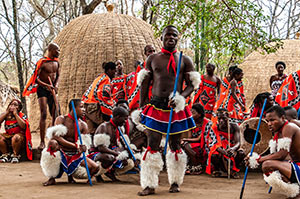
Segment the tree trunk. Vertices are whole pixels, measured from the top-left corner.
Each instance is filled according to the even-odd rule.
[[[136,17],[135,13],[134,12],[134,2],[136,1],[132,0],[131,10],[133,18],[134,17]]]
[[[149,0],[144,0],[143,3],[144,1],[143,8],[142,19],[145,21],[147,21],[147,17],[149,4]]]
[[[21,46],[18,29],[18,13],[16,0],[12,0],[13,12],[13,28],[15,41],[16,49],[15,48],[16,53],[15,57],[16,59],[18,74],[19,85],[20,93],[20,98],[23,105],[23,111],[26,115],[27,114],[27,110],[26,101],[24,97],[22,95],[24,88],[23,72],[21,58],[20,50]]]
[[[124,0],[125,4],[125,9],[126,7],[125,14],[128,15],[128,4],[127,0]]]

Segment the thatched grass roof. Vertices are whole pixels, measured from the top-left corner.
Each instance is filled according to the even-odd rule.
[[[256,51],[247,56],[244,62],[239,66],[243,69],[244,73],[244,81],[245,93],[247,101],[247,106],[251,105],[253,100],[258,93],[267,91],[270,92],[271,90],[269,84],[270,76],[277,73],[275,66],[276,61],[282,61],[286,63],[286,68],[285,73],[288,74],[295,71],[299,70],[300,62],[300,40],[283,40],[284,44],[282,49],[279,49],[276,53],[268,54],[263,55]]]
[[[107,13],[103,14],[92,14],[79,17],[71,21],[58,35],[54,41],[61,47],[60,62],[60,77],[58,94],[60,103],[63,111],[66,114],[68,101],[73,98],[81,98],[84,92],[97,76],[103,72],[102,66],[102,62],[122,60],[125,67],[123,72],[128,73],[134,71],[134,65],[137,60],[143,61],[145,57],[143,54],[144,47],[148,44],[152,44],[159,52],[161,45],[160,40],[155,38],[150,25],[143,21],[134,17],[125,15],[121,15],[113,13]],[[31,117],[36,117],[38,122],[39,116],[39,111],[36,99],[34,105],[31,109],[33,113]]]

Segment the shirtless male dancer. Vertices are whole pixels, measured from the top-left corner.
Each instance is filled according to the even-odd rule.
[[[147,130],[146,131],[148,138],[148,146],[146,151],[143,155],[141,163],[140,181],[143,189],[138,195],[143,196],[149,195],[155,193],[155,189],[158,185],[158,176],[163,167],[163,162],[160,152],[160,142],[162,138],[162,133],[166,135],[170,111],[170,106],[174,108],[173,118],[177,118],[177,120],[173,119],[170,134],[169,144],[170,148],[166,156],[166,160],[169,182],[171,186],[169,190],[172,193],[179,192],[179,187],[183,181],[187,160],[187,156],[181,148],[180,141],[181,133],[188,131],[196,127],[193,120],[191,112],[185,104],[185,98],[189,96],[200,84],[200,77],[199,73],[195,71],[192,60],[188,56],[183,56],[179,76],[176,96],[172,99],[172,94],[174,86],[176,74],[176,68],[179,58],[179,54],[176,50],[177,42],[179,38],[179,33],[176,27],[170,25],[164,28],[162,34],[163,47],[160,52],[149,56],[146,62],[146,67],[147,73],[144,73],[140,90],[140,107],[145,108],[141,114],[141,122]],[[149,87],[152,80],[152,98],[148,105],[149,97],[148,99]],[[183,81],[186,81],[186,87],[183,91]]]
[[[119,181],[115,175],[119,175],[126,172],[134,167],[134,163],[129,157],[123,137],[120,134],[119,129],[124,126],[128,117],[128,112],[125,108],[121,107],[117,107],[113,109],[113,117],[107,122],[102,123],[96,130],[94,137],[94,145],[97,149],[96,153],[92,154],[92,158],[96,161],[100,161],[103,169],[104,168],[107,172],[104,174],[108,177],[113,181]],[[126,140],[130,146],[130,139],[124,131],[122,133]],[[97,177],[97,181],[102,181],[101,177]]]
[[[262,170],[264,174],[264,179],[274,190],[278,190],[287,196],[292,198],[298,196],[299,198],[300,172],[300,128],[296,125],[292,123],[287,121],[285,117],[285,112],[283,108],[279,106],[274,106],[267,110],[266,119],[271,130],[275,134],[273,138],[269,143],[270,151],[270,155],[260,156],[254,152],[249,160],[249,156],[245,159],[247,164],[252,168],[256,168],[260,164],[262,164]]]
[[[37,148],[41,150],[45,147],[45,131],[46,127],[47,107],[47,103],[48,105],[50,114],[52,117],[52,125],[53,125],[58,112],[56,108],[54,100],[53,93],[57,93],[58,82],[59,78],[59,64],[58,60],[60,49],[58,45],[54,43],[50,43],[47,49],[47,56],[43,57],[37,62],[36,67],[32,75],[28,81],[26,85],[22,94],[24,96],[28,96],[33,93],[37,92],[38,101],[40,109],[40,121],[39,125],[40,129],[40,144]],[[48,80],[51,79],[51,82]]]
[[[47,129],[47,136],[50,140],[47,147],[42,152],[41,160],[41,164],[42,170],[45,176],[49,178],[43,185],[45,186],[57,184],[56,183],[55,179],[62,176],[63,172],[67,173],[69,183],[75,183],[72,177],[79,178],[87,179],[87,175],[84,160],[83,162],[82,152],[84,152],[88,149],[91,144],[91,139],[88,133],[87,125],[84,121],[80,119],[84,114],[85,110],[84,107],[84,103],[79,99],[72,99],[69,104],[69,114],[60,116],[56,118],[55,122],[55,126],[51,127]],[[101,167],[91,159],[87,158],[88,167],[92,176],[101,171]],[[83,145],[80,145],[78,135],[71,103],[73,101],[78,119],[79,129],[80,129]]]

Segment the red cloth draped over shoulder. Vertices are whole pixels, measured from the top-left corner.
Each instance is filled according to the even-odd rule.
[[[103,73],[94,80],[82,97],[82,101],[83,101],[88,104],[91,103],[98,103],[100,104],[101,112],[107,115],[111,115],[112,113],[112,109],[114,105],[113,101],[111,97],[111,92],[112,86],[110,78],[104,73]]]
[[[217,154],[220,153],[215,150],[219,147],[221,147],[226,150],[228,148],[233,146],[235,145],[231,142],[234,140],[234,134],[230,133],[230,137],[231,143],[230,141],[230,146],[227,145],[229,145],[228,138],[228,132],[224,132],[219,130],[217,126],[217,124],[213,124],[212,128],[214,132],[217,137],[218,143],[215,149],[210,152],[208,159],[208,165],[206,169],[206,172],[209,174],[211,174],[211,157],[213,154]],[[232,162],[233,167],[232,170],[237,172],[240,170],[236,167],[235,162],[235,161],[233,157],[231,157],[230,159]],[[228,157],[224,155],[222,155],[227,159],[230,157]]]
[[[26,152],[28,160],[32,160],[32,147],[31,134],[29,126],[29,122],[27,116],[21,112],[19,112],[19,116],[25,123],[26,127],[24,133],[24,129],[21,128],[18,123],[17,120],[9,121],[5,121],[5,125],[4,123],[5,129],[5,133],[9,135],[12,135],[20,133],[24,135],[25,135]]]
[[[133,79],[132,80],[130,84],[128,85],[127,86],[131,87],[130,88],[128,92],[128,101],[130,110],[133,110],[139,108],[139,104],[140,90],[137,84],[137,79],[138,73],[139,73],[141,69],[143,69],[146,63],[145,61],[142,65],[139,65],[134,73]]]
[[[300,81],[299,83],[300,75],[300,70],[299,70],[295,72],[294,72],[287,77],[283,82],[277,93],[275,100],[280,106],[284,107],[288,106],[292,106],[296,109],[298,110],[300,107]]]
[[[40,69],[43,63],[48,62],[54,62],[52,61],[58,62],[58,58],[50,59],[52,58],[46,57],[42,57],[36,64],[36,66],[34,71],[32,75],[28,81],[23,91],[22,95],[24,96],[28,96],[32,93],[38,92],[37,91],[38,84],[36,82],[38,70]]]

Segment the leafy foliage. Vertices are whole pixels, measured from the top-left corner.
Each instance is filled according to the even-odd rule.
[[[263,27],[268,18],[259,7],[250,0],[212,0],[200,1],[180,0],[176,1],[160,0],[160,8],[159,12],[160,18],[156,24],[153,24],[156,34],[160,34],[163,27],[170,24],[176,25],[182,34],[181,37],[192,42],[192,48],[196,50],[201,50],[204,56],[204,62],[210,62],[216,64],[221,68],[226,68],[232,64],[237,64],[242,61],[246,54],[254,50],[260,50],[261,53],[272,53],[282,46],[282,42],[278,39],[270,37],[265,31]],[[196,27],[202,28],[198,32],[198,36],[201,40],[197,40],[197,34]],[[197,17],[201,19],[197,26]],[[154,12],[157,8],[152,8]]]

